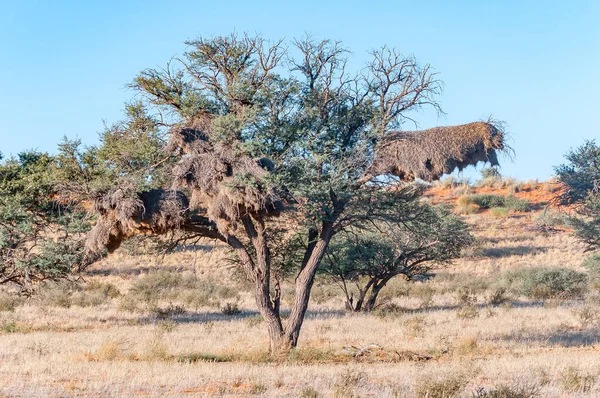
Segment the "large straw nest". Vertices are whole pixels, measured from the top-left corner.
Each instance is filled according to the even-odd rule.
[[[96,224],[89,233],[86,242],[86,249],[91,252],[97,252],[106,247],[110,253],[120,246],[122,241],[136,234],[143,233],[163,234],[171,230],[179,228],[186,222],[189,205],[189,201],[181,192],[167,191],[156,189],[136,194],[135,188],[132,184],[124,187],[115,188],[103,193],[98,193],[94,201],[94,209],[98,217]]]
[[[418,178],[428,181],[439,179],[442,175],[451,173],[456,169],[461,170],[470,165],[475,165],[480,162],[487,162],[493,165],[498,165],[497,151],[502,151],[506,149],[504,132],[500,127],[488,122],[476,122],[457,126],[437,127],[420,131],[398,131],[390,133],[379,145],[376,149],[374,161],[366,173],[370,177],[386,174],[391,174],[408,181]]]
[[[250,157],[242,150],[234,147],[235,143],[231,144],[210,140],[210,123],[208,119],[186,121],[170,131],[171,138],[168,149],[172,151],[180,150],[183,156],[173,169],[174,184],[172,189],[179,189],[180,185],[189,188],[191,192],[190,204],[192,208],[206,208],[208,217],[217,224],[218,230],[225,235],[237,227],[242,215],[250,213],[260,213],[267,216],[279,214],[282,205],[277,195],[267,182],[269,162],[264,159],[257,160]]]

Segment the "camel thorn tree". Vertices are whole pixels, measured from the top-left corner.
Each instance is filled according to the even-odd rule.
[[[429,133],[424,141],[418,132],[406,133],[395,131],[416,111],[426,106],[442,112],[436,99],[443,87],[431,67],[386,46],[371,53],[372,62],[355,74],[347,68],[348,51],[338,42],[305,38],[285,45],[283,41],[270,42],[259,36],[235,35],[188,41],[189,51],[163,68],[143,70],[130,86],[139,93],[140,110],[125,126],[136,128],[135,118],[153,125],[148,130],[164,139],[165,160],[149,166],[162,178],[132,178],[144,184],[125,186],[131,174],[120,173],[113,188],[104,191],[96,198],[98,218],[87,245],[92,250],[108,245],[113,249],[138,230],[158,234],[179,228],[222,240],[233,250],[246,277],[252,282],[258,309],[269,332],[271,354],[276,357],[297,345],[315,275],[334,236],[347,229],[374,222],[394,222],[404,193],[392,187],[399,179],[409,181],[416,177],[428,180],[479,161],[496,162],[496,150],[504,149],[503,132],[499,126],[482,122]],[[285,323],[281,315],[281,282],[292,274],[295,294]],[[159,195],[142,194],[140,186],[162,189]]]

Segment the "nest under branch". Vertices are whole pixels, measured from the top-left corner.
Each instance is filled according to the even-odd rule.
[[[216,230],[216,225],[203,216],[189,212],[189,199],[180,191],[157,189],[136,193],[134,185],[114,189],[97,195],[94,201],[94,209],[98,216],[96,224],[89,233],[86,242],[86,249],[90,252],[99,252],[106,247],[110,253],[118,248],[123,241],[137,234],[152,234],[159,235],[175,230],[182,230],[204,235],[211,238],[224,239]]]
[[[365,181],[379,175],[390,174],[396,176],[405,181],[410,181],[416,178],[428,181],[437,180],[444,174],[450,174],[456,169],[462,170],[468,166],[475,165],[480,162],[487,162],[494,166],[498,164],[497,151],[506,151],[505,134],[500,125],[488,122],[475,122],[463,125],[438,127],[420,131],[398,131],[390,133],[380,142],[375,151],[374,161],[361,180]]]

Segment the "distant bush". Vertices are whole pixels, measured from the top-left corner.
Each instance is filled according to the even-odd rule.
[[[540,383],[535,381],[529,382],[518,382],[509,384],[505,384],[497,386],[492,389],[486,389],[482,387],[476,389],[472,396],[474,398],[533,398],[540,397],[542,387]]]
[[[21,299],[17,293],[13,293],[5,291],[0,291],[0,312],[7,312],[14,311],[17,306],[21,303]]]
[[[460,373],[447,375],[439,378],[423,377],[416,383],[416,394],[417,398],[450,398],[459,396],[469,382],[469,378],[466,374]]]
[[[97,306],[107,302],[108,300],[119,297],[121,294],[118,288],[113,283],[103,283],[95,281],[90,281],[85,285],[84,289],[80,291],[76,291],[72,294],[71,301],[72,305],[76,305],[82,307],[88,307]]]
[[[241,313],[241,311],[236,303],[227,302],[221,309],[221,312],[227,316],[231,316],[236,315]]]
[[[586,274],[565,268],[549,267],[534,267],[506,272],[505,278],[513,291],[517,294],[536,299],[567,298],[580,298],[585,292],[587,288],[587,278]]]
[[[481,208],[488,209],[502,207],[512,210],[523,212],[530,211],[530,203],[525,200],[519,199],[513,196],[506,196],[491,194],[478,194],[476,195],[469,195],[468,198],[470,202],[475,204]]]
[[[484,179],[492,177],[496,178],[501,177],[501,174],[497,168],[493,167],[486,167],[481,170],[481,175]]]
[[[182,304],[197,310],[200,307],[208,306],[217,308],[221,307],[223,300],[237,298],[237,291],[233,287],[221,285],[215,281],[207,279],[199,279],[192,275],[186,275],[177,272],[159,271],[143,275],[135,281],[127,294],[120,301],[120,309],[130,312],[150,312],[158,316],[171,306],[171,308],[180,307],[185,311]],[[168,307],[164,307],[164,303],[168,303]]]
[[[508,216],[509,210],[507,207],[495,207],[491,209],[490,210],[490,214],[495,217],[500,218],[504,218]]]
[[[457,199],[456,206],[456,210],[458,214],[462,214],[464,215],[477,213],[479,209],[479,206],[472,202],[469,195],[462,195]]]
[[[597,379],[596,375],[582,372],[578,369],[574,367],[570,367],[562,371],[559,375],[563,390],[568,392],[579,393],[589,393],[595,384]]]
[[[600,253],[594,253],[586,258],[583,262],[582,265],[584,268],[588,269],[589,272],[595,276],[600,276]]]

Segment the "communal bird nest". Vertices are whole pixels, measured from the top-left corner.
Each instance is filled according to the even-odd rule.
[[[122,241],[136,234],[143,233],[163,234],[171,230],[180,228],[186,222],[189,202],[185,195],[180,192],[157,189],[136,193],[135,187],[131,185],[112,189],[106,192],[97,194],[94,200],[94,211],[99,216],[97,222],[88,235],[86,242],[86,249],[91,252],[97,252],[106,247],[110,253],[117,249]]]
[[[390,133],[381,141],[376,149],[373,163],[367,171],[369,177],[386,174],[392,174],[403,180],[408,181],[418,178],[428,181],[437,180],[444,174],[452,173],[457,168],[461,170],[470,165],[475,165],[480,162],[487,162],[494,166],[498,164],[497,151],[506,151],[508,148],[505,142],[505,133],[500,125],[488,122],[476,122],[462,125],[438,127],[420,131],[398,131]]]
[[[192,208],[205,208],[208,218],[215,222],[219,231],[224,235],[236,228],[237,222],[243,214],[260,213],[264,215],[278,215],[283,205],[277,193],[269,186],[268,175],[274,165],[266,159],[253,159],[233,143],[229,143],[216,139],[211,143],[211,125],[209,120],[204,117],[185,122],[171,129],[168,151],[180,151],[182,155],[181,159],[174,167],[172,171],[174,183],[172,189],[178,189],[182,186],[187,187],[191,193],[190,200]]]

